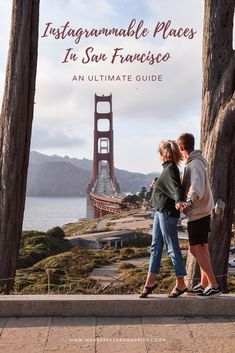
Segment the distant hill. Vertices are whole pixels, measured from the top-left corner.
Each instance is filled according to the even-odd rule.
[[[68,196],[79,196],[86,195],[86,188],[91,179],[92,169],[92,161],[87,159],[68,158],[68,156],[62,157],[56,155],[48,156],[35,151],[30,152],[30,159],[28,175],[27,190],[27,196],[55,196],[59,197]],[[129,192],[136,193],[143,186],[149,187],[149,185],[152,180],[157,174],[153,173],[147,174],[129,172],[124,170],[116,169],[116,176],[122,192]]]

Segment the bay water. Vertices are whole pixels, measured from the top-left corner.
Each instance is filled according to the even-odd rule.
[[[24,214],[23,230],[38,230],[45,231],[49,229],[57,226],[61,226],[68,223],[77,222],[81,218],[86,217],[86,197],[26,197],[25,211]]]

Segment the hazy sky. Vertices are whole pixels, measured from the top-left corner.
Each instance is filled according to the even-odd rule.
[[[32,149],[47,154],[67,155],[71,157],[92,159],[93,143],[94,94],[107,94],[112,93],[113,99],[115,166],[125,170],[144,172],[160,171],[161,165],[156,150],[161,139],[176,139],[180,133],[188,131],[194,133],[199,146],[201,95],[201,56],[203,16],[203,0],[62,0],[41,0],[40,11],[39,49],[32,145]],[[62,40],[57,40],[52,36],[42,37],[46,27],[45,23],[51,22],[53,27],[57,28],[69,21],[72,28],[127,28],[132,19],[136,19],[138,24],[142,19],[149,32],[147,36],[141,39],[117,37],[82,38],[79,44],[75,43],[74,38],[68,37]],[[4,0],[0,4],[1,18],[0,29],[1,37],[0,60],[0,96],[2,96],[9,36],[11,8],[12,0]],[[147,62],[143,63],[110,63],[114,48],[121,48],[124,55],[136,53],[170,53],[171,57],[168,61],[151,65]],[[171,37],[162,39],[162,31],[153,37],[154,30],[158,22],[172,20],[169,29],[190,28],[197,32],[193,39],[186,37],[177,38]],[[87,75],[132,75],[132,82],[96,82],[87,80]],[[81,64],[86,48],[94,46],[95,53],[106,53],[107,58],[105,62]],[[162,75],[162,82],[139,82],[134,79],[136,75],[146,76]],[[78,57],[77,61],[62,64],[67,48],[72,48]],[[71,81],[74,75],[84,75],[85,82]]]

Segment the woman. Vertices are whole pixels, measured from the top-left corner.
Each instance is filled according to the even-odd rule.
[[[159,274],[163,248],[164,243],[165,243],[168,255],[171,257],[176,276],[176,283],[174,288],[168,296],[174,298],[179,296],[188,290],[184,281],[184,277],[186,274],[185,267],[178,241],[177,230],[177,225],[180,215],[180,211],[182,196],[182,192],[180,178],[180,173],[178,167],[182,157],[177,144],[175,141],[167,140],[169,141],[162,141],[159,146],[160,159],[162,160],[163,170],[158,179],[153,182],[152,204],[156,211],[153,224],[153,230],[151,248],[151,254],[149,264],[149,269],[144,289],[139,298],[144,298],[156,288],[155,278],[157,274]]]

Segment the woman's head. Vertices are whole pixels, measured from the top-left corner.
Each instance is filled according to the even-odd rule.
[[[180,161],[183,160],[182,154],[181,154],[178,146],[176,142],[177,141],[170,140],[166,140],[168,141],[161,141],[159,145],[159,152],[161,157],[164,161],[171,160],[177,165],[179,165]]]

